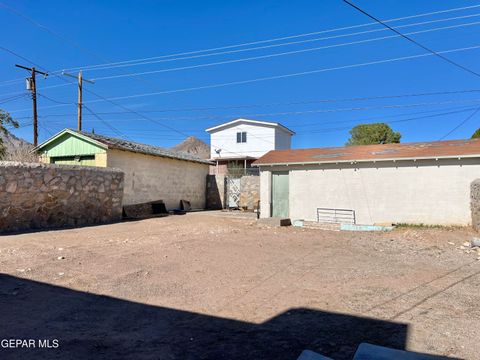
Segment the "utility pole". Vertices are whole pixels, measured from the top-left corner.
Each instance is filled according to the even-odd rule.
[[[36,73],[43,74],[46,78],[49,74],[36,70],[34,66],[31,68],[16,64],[15,66],[26,70],[31,72],[31,77],[26,79],[27,81],[27,90],[30,90],[32,94],[33,116],[33,140],[34,146],[38,146],[38,130],[37,107],[36,84]]]
[[[86,81],[92,84],[94,84],[94,82],[90,80],[84,79],[83,78],[82,71],[79,71],[78,76],[76,76],[69,74],[65,72],[62,72],[63,75],[75,78],[78,80],[78,100],[77,107],[78,105],[77,124],[77,130],[80,131],[82,130],[82,105],[83,81]]]

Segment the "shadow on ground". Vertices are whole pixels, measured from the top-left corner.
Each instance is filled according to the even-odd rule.
[[[303,349],[310,349],[337,359],[351,359],[358,345],[363,341],[404,350],[407,336],[407,325],[405,324],[301,308],[291,309],[261,324],[256,324],[132,302],[110,297],[93,294],[0,274],[0,339],[59,339],[60,346],[56,349],[33,348],[11,349],[0,348],[0,359],[169,359],[296,359]]]

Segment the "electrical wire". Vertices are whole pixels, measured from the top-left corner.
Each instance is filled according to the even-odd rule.
[[[347,4],[380,24],[412,43],[432,54],[453,65],[475,76],[480,77],[480,73],[470,69],[469,68],[454,61],[442,55],[442,52],[435,51],[404,34],[393,28],[384,22],[378,19],[372,15],[363,10],[354,4],[347,0],[342,0]]]
[[[415,59],[435,55],[430,53],[422,54],[400,57],[361,63],[347,65],[301,72],[250,79],[202,86],[171,90],[153,92],[107,98],[96,94],[99,99],[86,102],[84,102],[89,104],[107,101],[111,103],[117,100],[121,100],[144,97],[192,91],[217,88],[236,85],[240,85],[271,80],[288,78],[292,77],[308,75],[338,70],[356,68],[366,66],[389,63],[391,62]],[[446,50],[438,52],[439,54],[479,49],[480,45]],[[61,107],[67,105],[57,105],[42,107],[43,109],[50,108]],[[27,111],[31,109],[20,109],[12,111],[13,112]]]
[[[375,25],[377,23],[369,23],[367,24],[355,25],[302,34],[283,37],[264,40],[246,43],[193,51],[172,54],[154,57],[117,62],[88,66],[73,67],[63,70],[68,70],[93,69],[110,65],[119,65],[148,60],[164,58],[183,55],[203,53],[206,52],[252,45],[308,36],[319,34],[339,31]],[[16,15],[21,17],[43,30],[82,51],[97,58],[104,58],[92,52],[69,40],[45,26],[40,24],[36,21],[21,13],[12,7],[0,2],[0,6],[2,6]],[[409,19],[458,11],[476,8],[480,7],[479,5],[470,6],[450,9],[413,15],[409,16],[385,20],[384,22],[394,22]],[[7,83],[22,81],[24,79],[14,79],[1,82],[0,85]],[[451,18],[430,21],[433,22],[451,20],[456,18]],[[401,27],[408,26],[419,25],[423,23],[411,24],[404,25]],[[355,34],[345,34],[339,37],[357,35]],[[475,16],[477,15],[468,15],[463,17],[455,17],[460,18]],[[375,31],[381,31],[385,29],[376,29]],[[283,46],[276,43],[274,46]],[[242,49],[243,52],[248,49]],[[54,72],[59,72],[62,70],[58,70]]]
[[[119,136],[125,139],[129,140],[129,138],[115,127],[109,123],[101,117],[88,107],[84,105],[82,106],[106,126],[113,131]]]
[[[466,90],[438,91],[434,92],[428,92],[412,93],[392,95],[385,95],[365,97],[336,98],[330,99],[318,99],[295,101],[266,103],[246,104],[227,106],[194,107],[192,108],[176,108],[156,110],[138,110],[138,112],[145,113],[185,112],[194,111],[204,111],[219,110],[236,109],[281,106],[304,105],[322,103],[348,102],[391,99],[430,96],[463,94],[479,93],[480,89],[468,89]],[[124,111],[112,111],[108,112],[95,112],[100,115],[117,115],[131,113]],[[76,113],[61,113],[59,114],[48,114],[43,116],[49,117],[68,116],[76,115]]]
[[[179,67],[164,69],[132,73],[112,75],[94,78],[92,79],[93,81],[108,80],[128,77],[149,75],[168,72],[201,68],[249,61],[266,59],[283,56],[297,54],[334,48],[338,47],[362,44],[382,40],[395,38],[399,35],[393,35],[376,38],[361,40],[352,42],[329,45],[318,47],[271,54],[252,57],[229,60]],[[467,23],[431,29],[422,30],[408,33],[408,35],[426,33],[462,27],[478,25],[480,24],[480,22],[474,22],[472,23]]]
[[[439,141],[444,139],[446,138],[466,123],[472,118],[480,111],[480,107],[478,107],[468,116],[457,125],[451,130],[439,139]]]
[[[363,24],[343,27],[313,32],[300,34],[257,41],[231,45],[206,49],[200,50],[176,53],[165,55],[131,60],[86,66],[80,66],[67,69],[65,70],[70,70],[91,69],[102,66],[123,64],[141,61],[158,59],[170,57],[194,54],[220,50],[266,43],[314,35],[352,29],[375,25],[377,23],[375,22]],[[444,10],[419,14],[403,17],[385,20],[384,22],[393,22],[432,15],[476,8],[480,7],[480,5],[474,5],[465,7]]]

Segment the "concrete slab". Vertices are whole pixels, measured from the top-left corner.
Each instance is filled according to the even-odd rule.
[[[271,217],[269,218],[262,218],[257,220],[257,224],[265,225],[270,226],[290,226],[292,221],[288,218],[275,217]]]

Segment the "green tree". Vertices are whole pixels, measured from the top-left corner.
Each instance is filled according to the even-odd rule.
[[[15,128],[18,128],[19,126],[18,122],[13,119],[9,113],[1,109],[0,110],[0,132],[4,135],[8,135],[9,133],[7,126],[11,126]],[[0,137],[0,159],[3,159],[5,157],[6,153],[5,145],[4,145],[2,137]]]
[[[353,145],[383,144],[390,143],[400,143],[401,134],[398,132],[394,132],[390,127],[390,126],[384,123],[373,123],[371,124],[362,124],[356,126],[349,131],[351,136],[346,145],[348,146]]]
[[[471,137],[471,139],[480,138],[480,128],[476,130]]]

